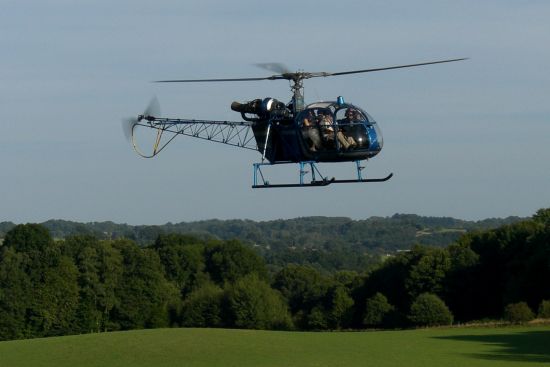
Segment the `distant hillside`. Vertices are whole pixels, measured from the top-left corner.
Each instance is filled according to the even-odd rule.
[[[466,232],[495,228],[502,225],[517,222],[525,219],[520,217],[494,218],[477,221],[468,221],[445,217],[426,217],[410,214],[396,214],[390,217],[373,217],[363,220],[354,220],[343,217],[305,217],[292,219],[257,222],[250,220],[209,220],[192,222],[170,223],[162,225],[138,225],[118,224],[110,221],[83,223],[61,220],[49,220],[41,224],[48,228],[54,238],[63,238],[74,235],[90,234],[102,239],[114,239],[124,237],[134,240],[143,246],[153,242],[159,234],[177,233],[193,235],[200,238],[231,239],[238,239],[263,251],[288,249],[301,250],[320,250],[351,249],[376,253],[384,253],[407,249],[418,243],[431,246],[446,246],[455,241]],[[16,224],[9,222],[0,222],[0,238]]]

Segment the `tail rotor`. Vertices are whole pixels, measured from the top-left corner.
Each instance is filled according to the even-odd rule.
[[[150,101],[147,107],[144,112],[136,117],[130,117],[122,119],[122,129],[125,136],[127,140],[133,143],[133,135],[135,127],[140,121],[145,120],[151,121],[155,118],[160,116],[160,104],[157,97],[155,95]]]

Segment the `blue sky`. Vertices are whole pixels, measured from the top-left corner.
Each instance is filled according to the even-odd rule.
[[[403,213],[471,219],[532,215],[538,208],[550,206],[550,47],[550,4],[546,1],[313,1],[282,1],[264,4],[252,1],[22,1],[4,0],[0,20],[0,96],[2,111],[0,149],[0,221],[38,222],[53,218],[81,221],[111,221],[138,224],[237,218],[260,220],[316,215],[362,218]],[[283,62],[292,69],[332,72],[412,63],[459,57],[471,57],[463,62],[305,81],[305,101],[333,100],[339,95],[367,110],[380,123],[386,143],[382,152],[367,164],[367,174],[377,178],[393,171],[395,175],[387,184],[335,185],[324,188],[251,190],[252,164],[260,159],[259,153],[186,138],[178,139],[154,160],[139,159],[122,135],[120,119],[141,112],[152,96],[157,95],[165,116],[238,120],[240,116],[229,109],[231,102],[271,96],[287,102],[290,96],[287,82],[157,85],[150,80],[183,78],[254,77],[270,74],[252,65],[261,62]],[[346,178],[353,174],[353,163],[321,165],[325,175]],[[274,169],[273,180],[297,174],[295,166]]]

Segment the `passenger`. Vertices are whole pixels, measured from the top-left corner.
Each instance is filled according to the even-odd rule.
[[[330,141],[334,142],[334,126],[332,116],[332,114],[328,112],[325,112],[320,123],[322,130],[323,136],[326,141]],[[337,133],[336,132],[336,137],[340,145],[346,150],[356,147],[357,145],[355,141],[352,137],[347,136],[339,129]]]
[[[303,137],[310,143],[309,150],[314,152],[322,147],[322,143],[321,138],[315,117],[312,112],[313,111],[309,110],[303,120],[302,131]]]
[[[319,111],[318,114],[319,125],[321,129],[321,133],[324,140],[329,144],[334,144],[334,130],[332,117],[330,112],[323,111]]]

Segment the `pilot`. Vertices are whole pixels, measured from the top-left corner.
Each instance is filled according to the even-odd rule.
[[[360,120],[358,113],[358,111],[352,108],[348,108],[345,112],[345,118],[341,120],[338,120],[341,124],[347,127],[359,122]]]
[[[346,119],[349,121],[353,121],[357,120],[357,112],[355,109],[349,108],[348,108],[345,113]]]
[[[345,118],[337,121],[342,125],[340,129],[344,139],[349,143],[351,148],[358,146],[353,136],[355,135],[358,125],[355,125],[360,122],[360,118],[359,114],[357,110],[352,108],[348,108],[345,112]]]

